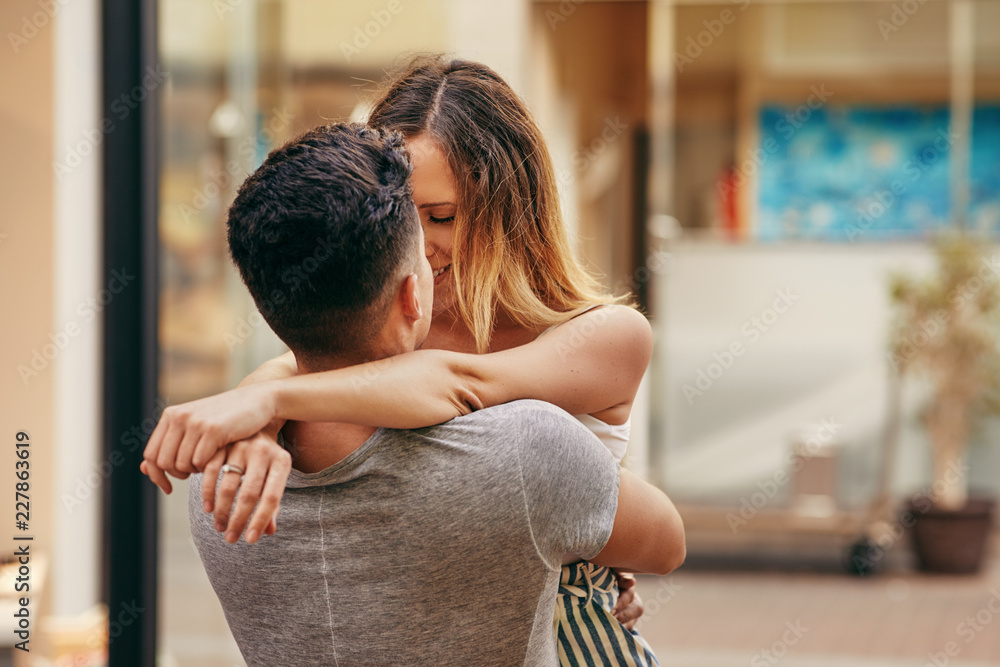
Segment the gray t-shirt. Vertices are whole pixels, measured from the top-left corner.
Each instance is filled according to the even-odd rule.
[[[238,645],[249,665],[435,665],[558,665],[552,622],[562,557],[567,551],[585,559],[595,556],[609,539],[617,506],[619,466],[593,434],[562,410],[539,401],[519,401],[475,412],[435,427],[409,431],[381,429],[345,459],[318,473],[291,472],[274,536],[264,536],[256,545],[226,543],[202,508],[199,478],[191,481],[189,511],[194,540]]]

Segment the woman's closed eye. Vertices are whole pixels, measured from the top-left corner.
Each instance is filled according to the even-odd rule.
[[[439,218],[432,215],[429,217],[429,221],[436,224],[444,224],[454,222],[455,216],[453,215],[446,217]]]

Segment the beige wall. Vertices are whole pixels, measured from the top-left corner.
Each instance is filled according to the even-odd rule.
[[[646,5],[638,2],[588,2],[577,6],[550,2],[534,4],[533,18],[540,49],[547,48],[553,72],[547,85],[554,85],[563,104],[553,109],[540,108],[540,122],[556,158],[557,179],[564,198],[570,196],[575,199],[564,209],[578,233],[583,258],[602,275],[607,286],[620,292],[635,266],[643,262],[633,257],[633,185],[634,133],[646,125],[648,97]],[[568,148],[556,142],[557,124],[574,128]],[[569,160],[560,160],[559,149],[569,152]],[[555,113],[556,119],[543,117]]]
[[[42,352],[53,330],[53,125],[54,31],[51,21],[33,0],[6,0],[0,4],[0,24],[4,37],[0,50],[0,145],[4,148],[0,166],[0,312],[4,312],[3,343],[0,347],[0,369],[2,373],[0,404],[0,498],[4,499],[0,537],[5,551],[11,551],[14,515],[14,440],[17,430],[26,430],[31,435],[30,532],[34,537],[32,552],[36,554],[55,548],[52,516],[53,428],[53,388],[55,378],[51,361],[25,384],[19,376],[18,365],[30,367],[33,351]],[[9,38],[10,32],[27,36],[26,44],[19,41],[17,53]],[[41,27],[31,26],[33,16]]]
[[[284,0],[283,5],[282,43],[286,62],[297,67],[332,67],[353,68],[382,67],[392,62],[402,53],[429,50],[447,50],[451,48],[449,36],[449,0],[375,0],[367,2],[319,3],[308,0]]]

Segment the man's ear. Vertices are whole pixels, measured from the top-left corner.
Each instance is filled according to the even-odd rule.
[[[400,293],[401,303],[403,312],[406,317],[415,320],[421,319],[423,315],[420,300],[418,277],[416,274],[409,274],[403,282]]]

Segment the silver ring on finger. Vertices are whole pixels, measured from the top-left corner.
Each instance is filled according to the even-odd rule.
[[[239,474],[241,477],[246,473],[245,468],[239,465],[226,463],[221,468],[221,473],[225,474],[230,472]]]

